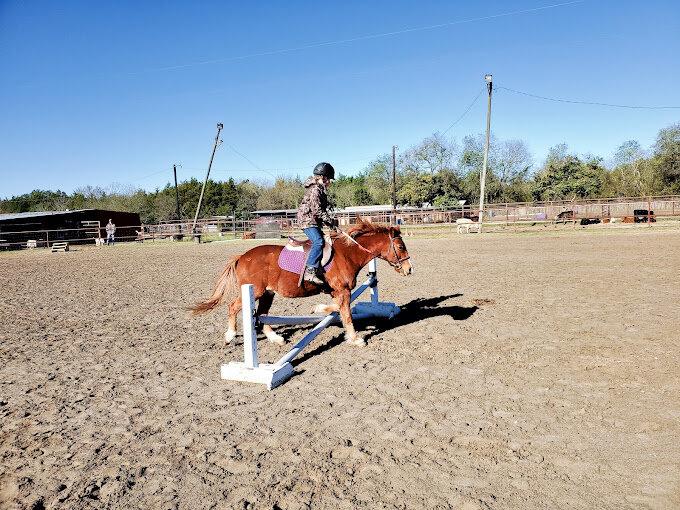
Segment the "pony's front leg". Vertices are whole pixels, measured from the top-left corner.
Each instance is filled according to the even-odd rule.
[[[346,342],[352,345],[365,346],[366,344],[365,340],[357,335],[353,323],[350,306],[351,304],[351,291],[348,289],[335,296],[335,300],[338,306],[342,322],[346,330],[345,336]]]

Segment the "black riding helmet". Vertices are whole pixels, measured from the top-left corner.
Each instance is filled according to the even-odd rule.
[[[313,173],[314,175],[323,176],[331,180],[335,179],[335,171],[332,165],[326,162],[321,162],[314,167]]]

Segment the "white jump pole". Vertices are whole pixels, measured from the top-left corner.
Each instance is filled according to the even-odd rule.
[[[372,305],[378,305],[379,301],[378,289],[377,284],[377,267],[376,260],[372,259],[369,263],[369,275],[373,276],[373,280],[374,280],[373,284],[370,288],[371,300]]]
[[[242,302],[243,330],[244,344],[244,363],[247,368],[257,368],[259,364],[258,360],[256,338],[256,326],[254,310],[254,289],[252,285],[245,285],[241,286]]]
[[[221,365],[221,375],[222,379],[265,384],[270,390],[286,381],[293,373],[292,360],[328,326],[340,321],[339,313],[335,312],[325,316],[301,316],[281,317],[264,315],[256,318],[253,285],[242,285],[242,305],[244,344],[244,362],[231,362]],[[281,325],[315,324],[314,328],[310,331],[285,355],[274,364],[258,364],[256,321],[262,324]],[[352,316],[354,320],[373,318],[392,318],[401,311],[395,303],[381,303],[378,298],[376,260],[371,260],[368,267],[369,273],[367,280],[351,293],[351,302],[355,301],[365,290],[370,289],[371,301],[357,303],[352,310]]]

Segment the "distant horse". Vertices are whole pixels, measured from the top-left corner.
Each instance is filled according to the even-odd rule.
[[[357,335],[353,325],[350,306],[351,292],[355,286],[359,271],[374,258],[384,259],[399,273],[405,276],[412,273],[411,261],[399,228],[376,225],[363,220],[348,229],[346,234],[333,234],[333,256],[331,266],[325,274],[327,285],[319,286],[304,281],[299,287],[299,275],[280,268],[278,262],[283,245],[261,245],[231,259],[221,273],[211,297],[190,307],[194,315],[198,315],[212,310],[225,300],[225,294],[233,297],[228,306],[228,329],[225,334],[226,344],[236,337],[236,320],[242,306],[239,289],[242,284],[253,284],[255,298],[258,302],[257,315],[267,314],[272,304],[275,293],[285,297],[294,298],[310,296],[323,292],[330,293],[336,303],[329,305],[317,305],[314,312],[327,314],[338,311],[346,331],[345,337],[347,342],[354,345],[365,345],[365,341]],[[269,341],[280,344],[284,343],[284,338],[275,333],[270,325],[263,325],[263,331]]]

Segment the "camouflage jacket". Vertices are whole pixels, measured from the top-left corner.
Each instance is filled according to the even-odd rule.
[[[324,185],[317,182],[313,176],[304,181],[305,193],[298,209],[297,218],[300,228],[306,228],[314,226],[333,225],[333,217],[328,211],[328,199]]]

